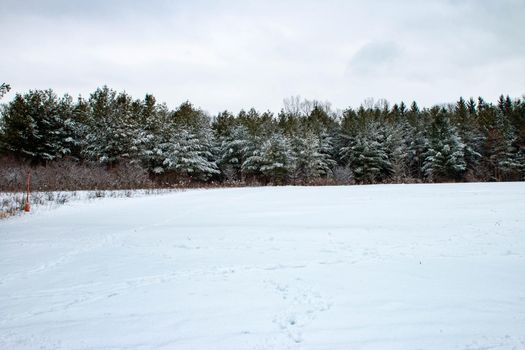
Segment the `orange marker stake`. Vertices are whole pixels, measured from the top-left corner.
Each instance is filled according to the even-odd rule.
[[[24,211],[29,213],[30,209],[30,204],[29,200],[30,196],[30,173],[29,171],[27,176],[26,193],[26,199],[24,207]]]

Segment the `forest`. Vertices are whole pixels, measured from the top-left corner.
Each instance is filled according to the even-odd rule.
[[[212,116],[186,101],[173,110],[150,94],[139,100],[105,86],[96,90],[88,97],[59,96],[51,90],[34,90],[16,95],[9,101],[3,99],[0,114],[0,190],[17,191],[23,185],[27,170],[32,170],[36,188],[44,190],[157,187],[166,187],[195,184],[225,186],[259,185],[360,184],[389,183],[498,181],[517,181],[525,179],[525,98],[513,98],[502,95],[496,103],[490,103],[481,98],[460,98],[454,103],[420,108],[416,102],[391,104],[385,100],[366,100],[357,108],[333,110],[329,103],[292,97],[284,100],[283,107],[277,114],[267,111],[261,112],[251,108],[235,114],[225,111]],[[9,85],[2,85],[2,95],[9,89]]]

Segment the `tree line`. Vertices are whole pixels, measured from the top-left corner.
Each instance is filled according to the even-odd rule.
[[[328,103],[291,98],[284,101],[284,106],[278,114],[250,109],[234,114],[226,110],[213,117],[186,101],[173,110],[150,94],[138,100],[123,92],[117,92],[105,86],[96,90],[87,98],[56,95],[52,90],[33,90],[23,94],[16,94],[12,100],[2,105],[0,113],[0,152],[4,157],[46,166],[63,159],[80,165],[86,162],[96,162],[109,171],[125,164],[140,166],[152,179],[168,184],[183,181],[226,183],[234,182],[272,184],[426,182],[461,181],[508,181],[525,179],[525,100],[502,95],[495,104],[486,102],[481,98],[460,99],[452,104],[421,108],[414,101],[408,106],[403,102],[391,105],[386,100],[367,100],[357,108],[334,111]]]

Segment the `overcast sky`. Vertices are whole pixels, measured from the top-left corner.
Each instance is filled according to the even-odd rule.
[[[82,94],[86,96],[97,87],[105,84],[117,90],[125,90],[137,99],[150,92],[173,108],[186,99],[213,114],[226,109],[236,112],[242,108],[278,111],[284,98],[294,95],[330,102],[336,107],[358,106],[366,97],[385,98],[392,102],[416,100],[421,106],[454,101],[460,96],[482,96],[493,102],[501,92],[518,98],[525,93],[525,0],[504,0],[306,1],[188,1],[32,0],[0,0],[0,82],[11,83],[12,91],[3,99],[10,100],[15,92],[51,88],[59,93]]]

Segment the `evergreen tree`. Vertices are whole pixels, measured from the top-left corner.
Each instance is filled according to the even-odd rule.
[[[28,158],[35,162],[45,162],[61,158],[70,154],[75,142],[71,121],[72,113],[71,100],[67,95],[59,100],[52,90],[35,90],[23,95],[17,94],[12,102],[3,109],[2,124],[1,146],[5,151],[9,151],[18,156]]]
[[[314,102],[314,106],[313,108],[305,120],[306,124],[307,130],[314,133],[318,135],[331,129],[335,127],[336,122],[330,114],[330,106],[327,104],[322,104],[318,102]]]
[[[291,145],[295,161],[293,168],[293,175],[294,179],[305,180],[307,181],[321,177],[326,177],[332,175],[332,169],[336,163],[332,158],[330,154],[333,147],[331,143],[331,138],[325,134],[321,138],[309,131],[304,137],[301,136],[292,138]]]
[[[433,117],[429,139],[430,143],[424,162],[423,169],[426,176],[433,180],[446,179],[460,180],[466,170],[465,153],[465,147],[456,129],[452,124],[448,116],[444,110],[437,107],[431,110]]]
[[[395,181],[403,181],[409,176],[408,153],[408,145],[405,136],[409,131],[409,125],[403,121],[396,124],[385,126],[385,145],[388,157],[388,161],[390,164],[390,174]]]
[[[138,135],[138,126],[136,116],[133,112],[132,107],[132,101],[129,95],[124,92],[119,94],[105,86],[105,87],[96,90],[90,97],[88,104],[88,125],[86,137],[86,144],[83,150],[84,155],[89,159],[97,161],[110,166],[117,164],[121,159],[135,159],[138,155],[138,149],[134,143]]]
[[[0,86],[0,99],[6,94],[10,91],[10,85],[5,83],[2,83]]]
[[[466,164],[466,169],[468,170],[475,171],[481,158],[481,154],[480,154],[483,138],[478,126],[477,120],[475,103],[472,98],[466,103],[463,98],[460,98],[456,105],[453,113],[456,123],[455,123],[458,134],[464,145],[464,157]]]
[[[380,124],[376,122],[371,122],[360,132],[352,136],[348,136],[348,144],[340,149],[342,159],[346,160],[352,172],[355,179],[360,182],[371,183],[380,180],[391,173],[391,164],[389,160],[384,139]]]
[[[248,173],[255,174],[260,174],[265,181],[278,184],[282,184],[286,182],[293,168],[294,160],[293,154],[288,140],[281,134],[276,133],[271,136],[258,147],[254,151],[246,160],[242,165],[242,169]]]
[[[252,108],[234,115],[225,110],[212,120],[209,115],[187,101],[172,111],[164,104],[158,104],[152,95],[147,95],[141,100],[135,100],[124,92],[118,93],[106,87],[98,88],[87,100],[80,97],[75,101],[68,95],[59,98],[50,90],[16,94],[13,99],[0,107],[0,151],[4,154],[29,159],[34,163],[45,164],[64,157],[79,160],[93,160],[112,167],[122,161],[140,164],[153,178],[171,180],[186,178],[200,181],[221,180],[258,180],[275,183],[306,182],[322,177],[332,177],[337,168],[337,178],[348,182],[348,168],[357,182],[404,181],[409,178],[440,180],[519,180],[525,178],[525,101],[502,95],[495,104],[472,98],[442,107],[420,108],[414,101],[408,109],[403,101],[391,107],[386,100],[367,100],[356,110],[349,108],[341,114],[332,111],[329,104],[295,98],[286,101],[284,107],[276,118],[271,112],[260,113]],[[9,90],[9,85],[1,84],[0,96]]]
[[[138,132],[138,136],[135,143],[139,151],[139,157],[143,166],[154,174],[162,174],[166,172],[167,168],[164,162],[171,149],[171,140],[172,136],[175,132],[175,128],[171,117],[171,113],[165,104],[157,105],[152,97],[146,96],[144,101],[141,119],[143,120],[142,127]]]
[[[215,175],[220,173],[212,155],[211,146],[207,140],[192,132],[185,129],[180,129],[172,137],[166,153],[165,159],[163,163],[167,171],[172,170],[184,177],[205,181]]]
[[[496,113],[496,117],[492,126],[487,130],[486,147],[487,160],[492,171],[493,180],[501,181],[521,178],[524,165],[522,153],[516,145],[518,137],[516,131],[511,124],[505,114],[505,109],[500,108]]]
[[[231,134],[232,129],[238,125],[238,122],[234,115],[227,111],[219,113],[212,123],[211,126],[217,138]]]
[[[36,124],[29,113],[25,98],[21,94],[17,94],[12,101],[2,109],[2,121],[1,128],[2,132],[1,137],[1,145],[3,152],[10,152],[16,156],[35,157],[34,145],[37,137]]]
[[[406,131],[407,135],[406,138],[407,142],[407,160],[410,174],[414,177],[421,179],[423,175],[423,164],[425,155],[428,150],[429,144],[427,132],[428,128],[427,111],[420,111],[415,101],[413,102],[410,109],[407,113],[408,126]]]
[[[243,180],[244,178],[242,170],[242,165],[252,153],[254,148],[252,141],[247,128],[243,125],[233,126],[229,133],[218,137],[219,141],[219,164],[222,171],[229,180]]]

